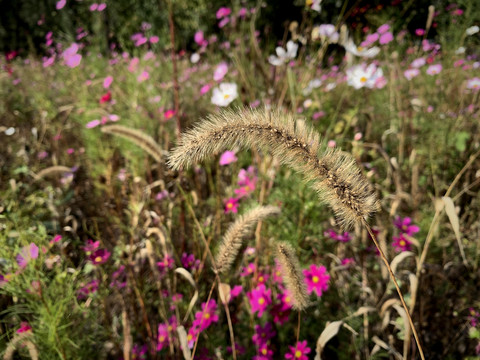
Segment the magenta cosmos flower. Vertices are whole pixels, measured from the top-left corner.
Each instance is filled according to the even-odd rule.
[[[266,310],[268,306],[272,303],[271,296],[271,289],[266,289],[265,285],[261,284],[251,291],[246,294],[250,302],[252,309],[253,314],[258,311],[258,317],[260,318]]]
[[[308,358],[307,354],[309,354],[311,350],[308,346],[306,340],[302,341],[297,342],[296,346],[289,346],[290,350],[290,352],[285,355],[285,359],[304,360],[308,360]]]
[[[410,217],[400,218],[401,217],[396,217],[394,221],[394,225],[401,231],[406,234],[410,236],[413,236],[414,234],[419,232],[419,227],[416,225],[412,224],[412,221]]]
[[[89,259],[94,265],[98,265],[103,264],[108,260],[111,254],[108,250],[104,249],[98,249],[93,252],[93,253],[89,255]]]
[[[225,203],[225,213],[230,213],[228,212],[236,213],[238,212],[239,200],[238,198],[229,198]]]
[[[318,296],[322,296],[324,291],[328,290],[328,284],[330,277],[327,272],[326,268],[323,266],[317,266],[314,264],[312,264],[309,269],[303,270],[304,275],[307,286],[307,290],[310,295],[314,291]]]
[[[412,243],[403,235],[405,234],[401,234],[399,237],[393,236],[393,241],[392,245],[398,253],[399,252],[407,251],[411,250],[411,245]]]
[[[272,339],[276,334],[276,333],[272,325],[272,324],[267,322],[263,327],[260,325],[255,325],[255,333],[252,337],[252,340],[255,345],[260,348],[263,345],[268,343],[270,339]]]

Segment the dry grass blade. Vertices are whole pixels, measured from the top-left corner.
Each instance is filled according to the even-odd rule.
[[[321,359],[321,355],[324,349],[327,342],[335,336],[336,336],[340,329],[344,321],[340,320],[339,321],[335,321],[328,324],[322,332],[319,337],[317,341],[316,347],[316,351],[315,360],[319,360]]]
[[[50,176],[58,174],[68,173],[72,172],[71,168],[64,166],[56,165],[58,166],[53,166],[46,168],[42,170],[36,174],[34,174],[35,180],[37,180]]]
[[[302,122],[296,121],[293,116],[274,110],[270,112],[266,110],[236,109],[211,116],[183,135],[178,145],[169,156],[168,164],[175,169],[186,168],[228,148],[236,147],[268,149],[275,158],[303,175],[305,179],[319,195],[320,200],[331,205],[341,224],[347,227],[367,219],[379,209],[379,204],[373,187],[363,175],[353,159],[348,155],[338,150],[320,150],[320,139],[317,133]]]
[[[287,289],[292,297],[292,304],[294,309],[299,310],[305,309],[309,304],[307,291],[303,275],[297,258],[294,250],[288,243],[282,243],[277,245],[278,255],[278,259],[280,263],[283,276],[283,280]]]
[[[254,208],[238,218],[229,228],[223,238],[218,250],[215,260],[218,273],[223,273],[229,270],[235,259],[242,244],[242,239],[248,234],[251,229],[257,222],[262,220],[269,216],[280,213],[280,209],[278,207],[270,206],[259,206]]]
[[[102,127],[102,132],[108,133],[122,137],[132,142],[141,148],[154,158],[158,163],[162,162],[162,149],[153,138],[139,130],[133,129],[120,125],[111,125]]]
[[[186,321],[198,298],[198,288],[190,272],[189,272],[184,268],[179,267],[175,269],[175,273],[182,275],[192,286],[195,290],[194,294],[190,302],[186,313],[183,321]]]

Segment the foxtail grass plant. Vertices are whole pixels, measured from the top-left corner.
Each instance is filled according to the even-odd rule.
[[[264,149],[268,151],[283,164],[299,172],[317,193],[321,202],[326,203],[333,209],[339,224],[346,229],[354,225],[362,225],[366,227],[375,244],[395,286],[406,313],[422,359],[424,355],[416,330],[390,265],[369,226],[367,221],[381,207],[374,188],[363,175],[352,156],[337,149],[325,149],[320,140],[319,135],[302,121],[296,121],[294,117],[277,109],[270,110],[266,109],[255,110],[238,108],[234,110],[227,110],[211,116],[183,134],[178,143],[177,147],[173,149],[168,158],[168,165],[175,170],[181,170],[189,167],[229,148],[245,148]],[[284,257],[293,254],[283,247]],[[293,264],[290,270],[294,270]]]

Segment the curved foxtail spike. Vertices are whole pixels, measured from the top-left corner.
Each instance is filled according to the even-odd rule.
[[[223,238],[218,250],[215,260],[218,273],[223,273],[229,270],[234,262],[243,243],[243,239],[257,222],[262,220],[269,216],[279,214],[281,210],[277,207],[273,206],[257,206],[238,218],[229,228]]]
[[[321,201],[326,202],[332,207],[341,225],[346,228],[367,219],[379,209],[379,203],[373,187],[362,174],[354,159],[341,151],[332,149],[320,150],[320,136],[302,121],[296,121],[293,116],[276,110],[235,109],[223,111],[218,114],[212,115],[182,135],[177,147],[169,154],[168,165],[175,169],[183,169],[229,148],[238,147],[267,149],[284,164],[299,172],[318,194]]]

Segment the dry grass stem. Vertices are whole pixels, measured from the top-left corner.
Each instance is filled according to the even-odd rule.
[[[242,240],[249,232],[256,223],[269,216],[280,213],[280,209],[273,206],[258,206],[249,211],[245,214],[241,216],[230,226],[222,240],[222,242],[219,247],[215,260],[218,273],[223,273],[229,270],[233,263],[242,245]]]
[[[303,275],[297,258],[294,249],[288,243],[282,243],[277,245],[278,257],[281,267],[283,276],[283,280],[287,289],[292,297],[292,302],[293,308],[300,311],[306,308],[309,304],[307,291]]]
[[[3,357],[4,360],[12,360],[15,352],[20,344],[27,348],[29,355],[32,360],[38,360],[39,356],[38,351],[35,345],[29,338],[32,337],[32,333],[28,331],[18,334],[16,334],[13,338],[8,344]]]
[[[320,150],[320,142],[319,135],[301,121],[295,121],[294,116],[275,110],[270,111],[265,110],[237,109],[224,111],[219,114],[213,115],[182,135],[179,145],[170,153],[168,163],[174,169],[186,168],[228,148],[239,147],[268,149],[278,160],[302,174],[318,194],[321,201],[326,202],[332,207],[341,225],[347,228],[368,218],[379,209],[379,204],[373,187],[362,174],[354,159],[339,150],[332,149]]]
[[[120,125],[111,125],[102,127],[102,132],[107,133],[113,134],[124,138],[132,142],[141,148],[154,158],[158,163],[162,162],[162,149],[154,139],[148,135],[139,130],[133,129]]]

